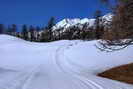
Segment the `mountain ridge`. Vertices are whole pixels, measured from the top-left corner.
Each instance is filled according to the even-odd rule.
[[[53,30],[60,29],[61,28],[66,29],[73,26],[79,26],[77,27],[81,26],[80,27],[84,25],[84,24],[88,24],[88,27],[93,27],[95,23],[95,20],[97,19],[91,18],[92,19],[87,18],[79,19],[81,18],[77,18],[71,19],[67,18],[65,19],[64,19],[60,21],[54,26],[53,25]],[[109,13],[99,18],[102,18],[103,24],[104,25],[108,23],[108,22],[112,20],[113,14],[111,13]]]

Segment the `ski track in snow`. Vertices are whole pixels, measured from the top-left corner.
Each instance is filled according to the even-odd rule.
[[[55,60],[57,65],[60,69],[61,71],[62,69],[62,73],[63,72],[68,74],[68,76],[74,76],[72,78],[73,80],[73,78],[78,80],[86,86],[89,88],[87,89],[104,89],[102,86],[90,80],[86,79],[81,75],[80,75],[72,70],[72,69],[65,68],[63,69],[64,65],[65,66],[63,63],[64,62],[70,64],[72,64],[72,63],[68,61],[66,56],[64,54],[64,51],[74,45],[75,44],[71,44],[71,43],[67,45],[65,45],[63,46],[58,48],[56,51],[56,53],[55,57],[56,55]],[[59,56],[62,56],[63,54],[63,58],[64,56],[65,58],[63,61],[63,62],[61,62],[62,58]],[[78,66],[76,65],[77,67],[81,67],[78,65]],[[64,70],[67,69],[69,70]],[[61,53],[62,55],[60,55]]]
[[[3,86],[6,86],[2,89],[23,89],[23,88],[28,81],[30,81],[30,79],[38,70],[40,66],[36,66],[38,67],[36,68],[32,71],[27,73],[23,73],[23,72],[19,74],[12,80],[8,82]],[[0,87],[0,89],[1,89],[1,88]]]
[[[52,50],[52,52],[47,52],[47,57],[44,62],[41,62],[37,64],[30,70],[25,70],[17,71],[7,70],[3,68],[0,68],[1,71],[5,70],[7,72],[6,74],[8,74],[8,72],[13,72],[13,78],[12,76],[9,80],[2,82],[0,82],[0,89],[133,89],[133,86],[125,84],[102,78],[99,77],[89,72],[89,69],[73,62],[71,60],[65,53],[66,50],[71,49],[71,47],[78,45],[79,41],[67,41],[66,43],[61,45],[57,45],[53,47],[52,43],[48,45],[44,45],[47,47],[45,47],[42,45],[40,46],[44,47],[44,51],[46,49]],[[43,85],[38,84],[38,82],[40,83]],[[1,74],[4,72],[0,72]],[[5,75],[7,76],[9,75]],[[52,46],[49,46],[50,45]],[[40,82],[39,81],[40,79]]]

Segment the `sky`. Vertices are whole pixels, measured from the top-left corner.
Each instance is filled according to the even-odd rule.
[[[96,10],[100,10],[105,14],[109,12],[109,10],[104,8],[105,6],[101,4],[99,0],[0,0],[0,23],[3,24],[7,25],[12,24],[22,25],[23,24],[32,25],[41,26],[46,25],[48,21],[52,16],[55,17],[56,21],[57,22],[65,18],[92,18]]]

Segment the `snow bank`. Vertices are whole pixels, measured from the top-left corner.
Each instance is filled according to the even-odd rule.
[[[0,89],[133,89],[133,85],[126,84],[111,80],[103,78],[96,76],[96,74],[110,68],[124,64],[130,63],[133,62],[133,54],[132,56],[133,50],[133,46],[129,46],[129,47],[123,50],[115,52],[109,53],[99,51],[94,45],[98,42],[96,41],[85,41],[87,42],[76,40],[77,41],[72,41],[64,40],[55,42],[47,43],[42,43],[28,42],[11,36],[5,35],[0,35],[0,45],[1,43],[0,50]]]

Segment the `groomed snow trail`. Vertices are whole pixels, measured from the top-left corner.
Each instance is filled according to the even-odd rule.
[[[77,72],[74,70],[68,67],[74,65],[66,59],[68,58],[64,55],[64,51],[74,45],[76,44],[69,43],[68,45],[63,45],[65,46],[59,47],[56,51],[56,59],[55,57],[56,64],[64,74],[66,74],[70,77],[71,75],[71,80],[76,81],[78,81],[79,82],[77,86],[79,86],[75,89],[79,88],[80,89],[84,88],[82,89],[105,89],[103,87],[96,83],[90,80],[84,78],[84,76],[80,75],[79,74],[77,70]],[[79,66],[75,66],[79,68],[81,67]],[[85,86],[87,87],[84,87]]]
[[[67,40],[57,42],[47,43],[35,43],[27,42],[17,38],[5,35],[0,35],[0,55],[1,57],[0,62],[1,60],[0,67],[0,89],[133,89],[133,86],[131,85],[126,84],[107,79],[101,78],[95,75],[98,73],[106,69],[106,67],[109,68],[123,64],[133,62],[133,60],[129,60],[133,57],[131,54],[133,47],[130,48],[121,52],[111,53],[110,55],[105,53],[100,53],[100,55],[98,50],[93,45],[97,42],[95,41],[86,42],[78,41],[65,41]],[[120,57],[118,56],[125,57],[124,58],[128,57],[127,60],[116,60],[115,61],[115,56],[113,62],[120,62],[118,63],[110,64],[110,65],[107,63],[113,63],[110,59],[106,61],[103,57],[110,57],[115,55],[118,59]],[[99,62],[102,57],[104,61]],[[124,52],[125,54],[121,56]],[[89,54],[87,53],[92,52]],[[89,48],[86,47],[89,46]],[[92,51],[87,51],[90,50]],[[107,56],[104,55],[106,54]],[[116,54],[118,55],[117,57]],[[96,56],[91,56],[94,55]],[[95,57],[98,56],[100,57]]]

